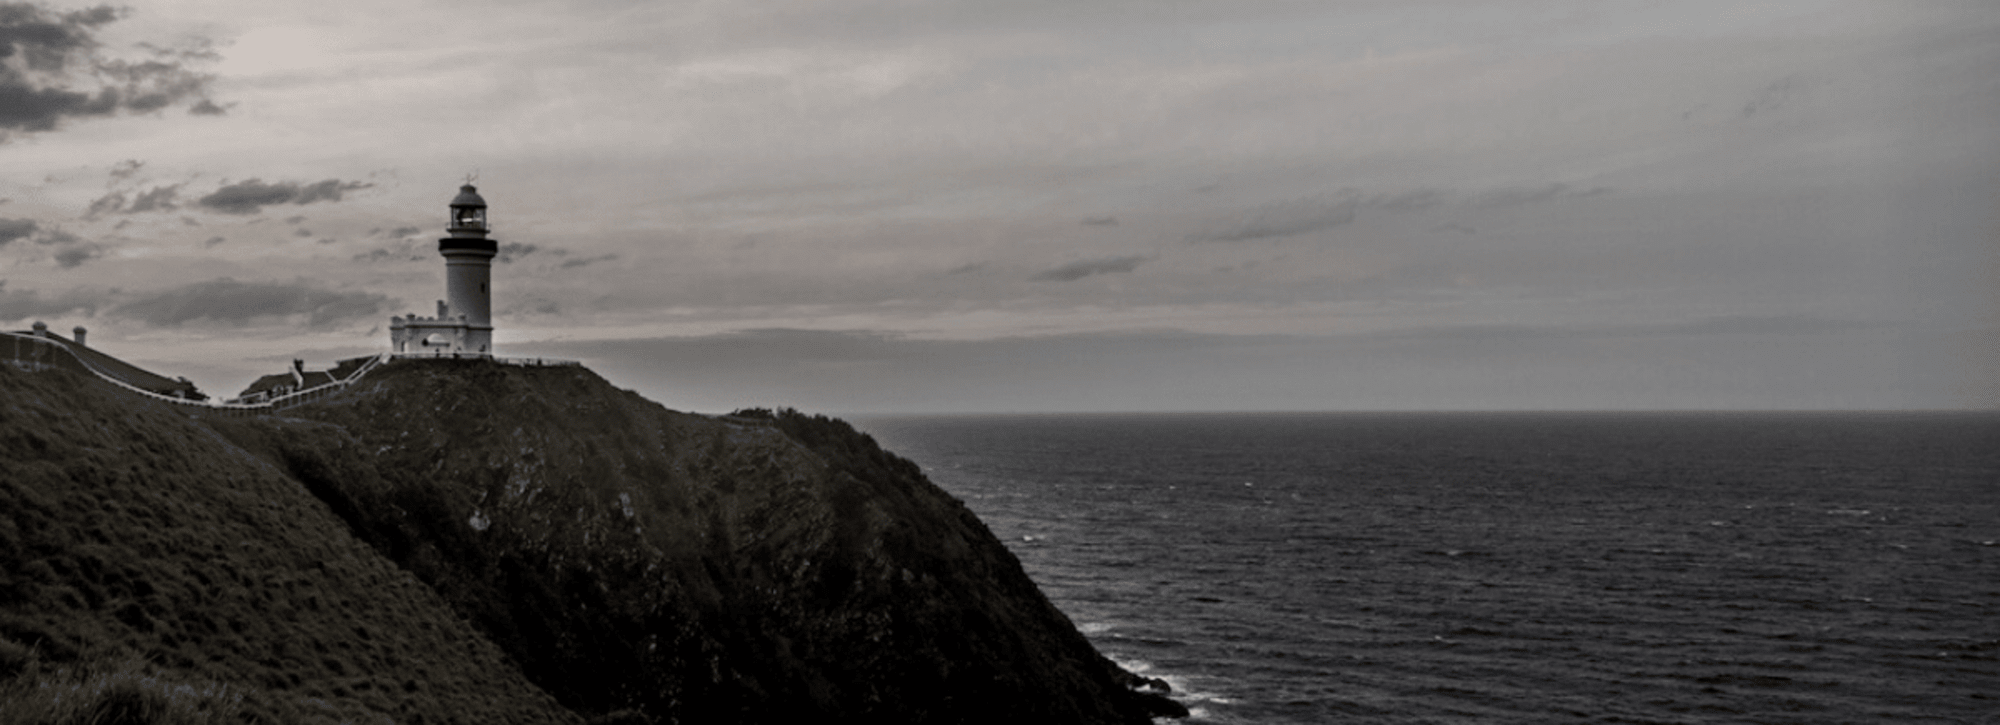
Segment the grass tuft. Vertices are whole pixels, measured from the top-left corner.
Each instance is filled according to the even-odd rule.
[[[238,725],[242,694],[225,685],[212,682],[184,683],[146,672],[138,662],[130,662],[109,671],[87,672],[65,669],[22,676],[0,687],[0,712],[7,713],[9,725]]]

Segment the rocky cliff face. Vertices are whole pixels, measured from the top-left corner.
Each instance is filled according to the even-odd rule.
[[[286,412],[291,417],[181,422],[217,446],[193,455],[236,457],[304,487],[344,532],[419,582],[506,654],[519,672],[571,711],[585,716],[660,722],[1008,722],[1142,723],[1173,705],[1132,691],[1029,581],[1014,558],[961,503],[930,484],[914,466],[837,421],[788,412],[717,418],[677,413],[615,388],[582,368],[519,368],[472,361],[426,361],[392,365],[338,396]]]

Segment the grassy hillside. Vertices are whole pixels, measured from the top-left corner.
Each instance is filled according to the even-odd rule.
[[[8,480],[0,543],[24,553],[0,581],[0,638],[35,651],[13,682],[83,681],[77,662],[175,692],[222,691],[198,704],[242,696],[252,719],[391,717],[395,722],[543,722],[579,715],[628,722],[1142,723],[1177,706],[1136,691],[1037,590],[1014,558],[960,502],[843,422],[785,411],[717,418],[668,411],[581,368],[520,368],[479,361],[399,361],[335,396],[270,417],[192,419],[97,390],[77,376],[0,370],[10,400],[0,431]]]
[[[28,373],[0,365],[0,709],[14,722],[87,722],[96,710],[164,713],[154,722],[563,723],[578,721],[509,665],[505,654],[463,621],[436,593],[356,539],[328,507],[272,465],[177,411],[136,399],[83,375],[62,371]]]

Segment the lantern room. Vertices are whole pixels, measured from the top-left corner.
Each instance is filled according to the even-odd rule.
[[[450,203],[450,218],[447,230],[455,236],[483,236],[488,232],[486,203],[471,183],[461,186],[458,194]]]

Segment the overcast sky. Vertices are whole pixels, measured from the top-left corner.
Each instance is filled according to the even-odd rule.
[[[828,412],[1712,408],[1991,408],[2000,405],[2000,5],[1987,0],[1461,2],[1422,0],[871,0],[482,2],[179,0],[120,8],[0,3],[0,327],[87,325],[93,346],[226,397],[298,356],[314,367],[387,348],[389,315],[433,312],[444,282],[436,245],[455,186],[475,170],[503,255],[494,269],[496,344],[502,354],[570,356],[670,407],[712,412],[759,404]]]

